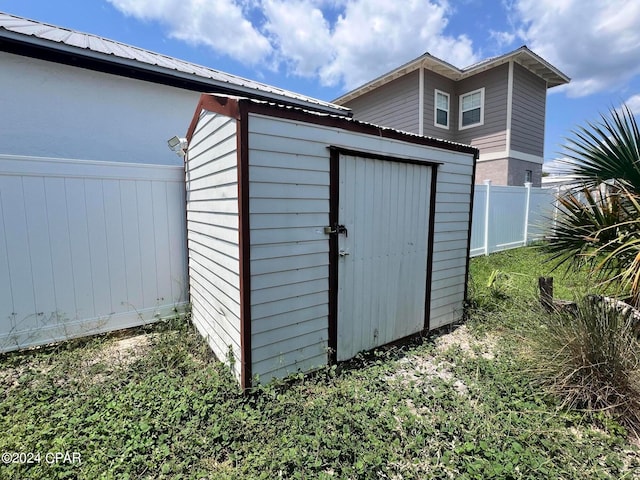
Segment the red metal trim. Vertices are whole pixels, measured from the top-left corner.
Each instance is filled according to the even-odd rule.
[[[238,151],[238,190],[239,212],[241,331],[241,386],[246,389],[252,385],[251,357],[250,244],[249,204],[249,160],[248,129],[249,113],[253,113],[339,128],[350,131],[453,151],[474,154],[474,167],[471,188],[471,209],[473,205],[475,175],[475,166],[478,156],[478,150],[472,147],[414,135],[369,124],[356,122],[336,116],[320,115],[298,109],[267,103],[260,103],[246,99],[203,94],[189,129],[187,138],[191,139],[202,110],[208,110],[238,119],[237,145]],[[338,223],[339,193],[339,153],[370,158],[432,166],[431,191],[428,248],[428,266],[425,299],[425,329],[429,328],[430,297],[431,287],[435,213],[435,197],[437,181],[437,163],[351,150],[334,146],[330,148],[330,220],[332,225]],[[337,238],[329,238],[329,333],[330,361],[334,362],[337,356],[337,302],[338,286]],[[470,209],[465,280],[465,300],[467,296],[467,288],[472,215]]]
[[[333,234],[329,236],[329,312],[328,333],[329,363],[334,364],[337,360],[337,344],[338,300],[338,234]],[[338,224],[339,214],[339,160],[340,152],[337,148],[330,147],[330,196],[329,225],[333,226]]]
[[[252,356],[251,333],[251,282],[250,259],[250,234],[249,211],[249,160],[248,115],[244,105],[234,101],[234,104],[238,107],[237,114],[237,149],[238,171],[239,239],[240,296],[241,371],[241,388],[246,389],[252,387]]]
[[[239,102],[237,98],[207,94],[201,94],[194,114],[190,123],[186,136],[188,142],[191,141],[201,114],[203,110],[206,110],[239,120],[240,118]]]
[[[370,152],[365,152],[346,148],[337,146],[331,146],[330,148],[337,151],[342,154],[347,155],[379,160],[401,163],[405,163],[418,165],[437,166],[441,164],[440,162],[422,161],[417,159],[398,157]]]
[[[431,167],[429,218],[429,225],[427,235],[427,268],[425,282],[425,308],[423,329],[402,339],[396,340],[384,345],[393,345],[404,340],[416,337],[421,335],[429,330],[433,260],[433,253],[435,237],[434,227],[435,223],[436,198],[437,188],[437,174],[439,163],[429,162],[423,162],[416,160],[358,151],[330,145],[330,225],[337,225],[339,221],[339,154],[404,163],[416,164]],[[337,333],[338,313],[337,302],[339,285],[338,278],[338,240],[337,235],[331,235],[329,249],[329,346],[331,354],[330,361],[336,364],[337,352]]]
[[[362,122],[355,121],[349,118],[333,115],[315,113],[301,108],[284,106],[268,102],[260,102],[242,98],[237,102],[247,105],[247,112],[259,114],[320,125],[339,128],[353,132],[361,133],[378,137],[399,140],[409,143],[435,147],[446,150],[473,154],[477,154],[478,150],[473,147],[409,133]]]
[[[429,219],[427,246],[427,267],[426,278],[425,301],[425,307],[424,330],[430,330],[430,316],[432,292],[433,270],[433,255],[435,234],[434,230],[435,224],[436,207],[437,177],[438,169],[435,165],[432,169],[430,192]]]
[[[468,283],[469,279],[470,257],[472,226],[473,210],[474,204],[475,184],[477,161],[479,157],[479,151],[474,156],[471,183],[470,197],[469,218],[468,226],[467,249],[464,291],[464,302],[467,303],[468,299]]]

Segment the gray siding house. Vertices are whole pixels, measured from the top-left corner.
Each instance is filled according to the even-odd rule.
[[[512,52],[460,69],[427,53],[336,99],[333,103],[351,108],[355,119],[424,135],[472,145],[480,150],[475,177],[477,184],[489,180],[498,185],[521,185],[528,181],[540,187],[544,150],[545,107],[547,89],[568,83],[571,79],[524,45]]]

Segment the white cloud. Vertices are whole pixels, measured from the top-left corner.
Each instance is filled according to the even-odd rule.
[[[205,45],[220,53],[242,62],[277,69],[282,65],[287,73],[303,77],[317,77],[323,85],[353,88],[422,54],[427,51],[455,65],[465,66],[478,60],[470,39],[464,35],[453,37],[444,33],[449,18],[453,13],[446,0],[408,0],[404,2],[391,2],[385,0],[143,0],[107,0],[116,8],[126,15],[147,21],[156,21],[166,26],[170,36],[197,45]]]
[[[566,157],[558,158],[553,160],[545,162],[542,167],[542,171],[549,174],[554,175],[559,175],[566,174],[568,168],[574,161]]]
[[[489,30],[489,37],[495,40],[499,48],[503,48],[511,45],[515,41],[516,37],[515,33],[505,31],[501,31]]]
[[[269,35],[276,49],[278,58],[289,67],[292,73],[305,77],[310,77],[316,75],[319,68],[331,59],[332,52],[329,25],[322,12],[311,0],[264,0],[263,9],[267,22],[264,28]]]
[[[635,94],[627,99],[625,102],[626,105],[631,111],[634,115],[640,115],[640,94]]]
[[[237,60],[251,64],[256,64],[266,59],[272,52],[272,48],[268,40],[246,17],[241,4],[234,0],[106,0],[126,15],[147,21],[158,21],[168,27],[170,37],[182,40],[193,45],[205,45],[220,53],[227,55]]]
[[[473,51],[471,40],[465,36],[453,37],[445,35],[444,30],[448,22],[449,6],[444,2],[435,3],[416,0],[408,0],[404,2],[390,2],[386,0],[355,0],[348,3],[344,12],[337,20],[331,37],[333,54],[331,62],[323,66],[320,71],[321,82],[326,85],[342,84],[349,88],[353,88],[422,54],[426,51],[451,63],[464,66],[474,62],[478,59]]]
[[[640,2],[625,0],[516,0],[513,5],[519,35],[532,49],[572,78],[572,82],[564,88],[570,96],[580,97],[601,91],[614,90],[623,86],[632,78],[640,73],[640,8]]]

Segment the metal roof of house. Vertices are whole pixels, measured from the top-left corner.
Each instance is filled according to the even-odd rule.
[[[84,67],[96,70],[194,90],[205,91],[216,89],[225,92],[271,100],[337,114],[348,115],[349,110],[344,107],[210,68],[91,34],[84,33],[0,12],[0,50]]]
[[[488,58],[461,69],[428,53],[428,52],[417,58],[349,92],[333,101],[335,103],[341,105],[358,97],[395,79],[417,70],[421,67],[426,68],[452,80],[457,81],[512,61],[521,65],[540,77],[547,82],[547,89],[568,83],[570,78],[548,62],[525,46],[523,46],[513,51],[499,56]]]

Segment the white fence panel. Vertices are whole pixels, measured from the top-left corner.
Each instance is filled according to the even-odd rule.
[[[489,238],[491,251],[499,251],[517,247],[523,245],[524,241],[527,198],[527,189],[523,187],[491,186],[491,203],[489,223]]]
[[[187,286],[183,171],[182,167],[55,159],[0,155],[0,351],[8,351],[66,339],[145,324],[184,309],[187,299]]]
[[[514,186],[493,186],[488,181],[485,185],[475,185],[471,239],[470,256],[487,255],[493,252],[519,247],[525,245],[529,242],[543,238],[545,232],[553,217],[556,189],[531,188],[530,183],[522,187]]]
[[[485,248],[486,240],[485,236],[487,232],[486,225],[488,211],[486,210],[490,205],[488,198],[490,190],[486,185],[476,185],[474,193],[474,201],[472,213],[472,223],[470,257],[481,255],[485,253]]]
[[[529,241],[542,239],[551,225],[554,217],[556,206],[556,197],[558,193],[558,188],[537,188],[531,190],[529,221]]]

